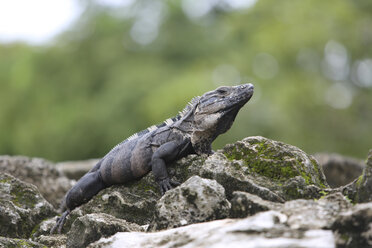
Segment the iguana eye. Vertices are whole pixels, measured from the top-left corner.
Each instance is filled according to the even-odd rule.
[[[217,89],[217,92],[221,94],[226,94],[227,93],[227,89],[225,87],[221,87]]]

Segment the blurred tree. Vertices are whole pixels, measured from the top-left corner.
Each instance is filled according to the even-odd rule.
[[[0,129],[0,153],[46,157],[53,160],[82,159],[102,156],[113,146],[131,134],[178,113],[191,98],[223,84],[237,84],[243,82],[253,82],[257,88],[252,101],[242,111],[232,129],[216,141],[215,148],[250,135],[260,135],[279,140],[298,146],[311,153],[322,151],[337,152],[362,158],[372,146],[372,49],[372,5],[369,0],[289,1],[260,0],[250,7],[237,7],[227,0],[201,2],[184,0],[180,1],[138,0],[128,5],[111,8],[96,1],[81,1],[86,10],[79,21],[66,32],[60,35],[51,46],[35,47],[24,44],[0,44]]]

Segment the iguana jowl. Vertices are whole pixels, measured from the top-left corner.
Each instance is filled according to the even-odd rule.
[[[166,121],[160,125],[154,126],[135,134],[116,146],[106,155],[68,191],[62,204],[64,212],[51,231],[52,234],[57,228],[60,233],[68,214],[75,208],[87,202],[101,190],[115,184],[123,184],[143,177],[151,170],[162,194],[179,184],[170,179],[167,172],[166,164],[191,154],[212,154],[211,144],[217,136],[227,131],[231,126],[240,108],[253,96],[253,84],[246,84],[231,87],[223,86],[218,88],[192,100],[179,115]]]

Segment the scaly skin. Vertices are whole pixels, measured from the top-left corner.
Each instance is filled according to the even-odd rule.
[[[152,170],[156,181],[162,194],[180,184],[170,179],[167,172],[166,165],[190,154],[212,154],[211,144],[217,136],[227,131],[231,126],[239,110],[253,96],[253,84],[246,84],[231,87],[223,86],[218,88],[192,100],[179,115],[166,121],[159,125],[151,127],[132,136],[116,146],[103,158],[68,191],[62,204],[63,213],[51,231],[52,234],[56,229],[60,233],[68,214],[75,208],[87,202],[101,190],[115,184],[124,184],[134,180],[139,180]]]

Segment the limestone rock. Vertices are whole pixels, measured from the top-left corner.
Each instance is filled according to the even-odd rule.
[[[157,200],[160,198],[160,194],[151,174],[150,174],[140,180],[131,184],[121,185],[115,185],[105,189],[100,192],[87,203],[73,211],[68,218],[75,219],[80,216],[92,213],[105,213],[120,219],[124,219],[130,222],[142,225],[149,224],[152,218]],[[68,229],[68,226],[73,222],[66,223],[65,229]]]
[[[235,218],[242,218],[253,215],[259,212],[271,210],[280,210],[284,204],[272,202],[264,200],[258,196],[245,192],[237,191],[233,193],[233,197],[231,200],[231,206],[230,217]]]
[[[339,154],[318,153],[318,154],[313,155],[322,167],[327,181],[330,187],[334,188],[346,185],[354,180],[359,177],[362,173],[365,166],[363,162],[358,160],[354,158],[343,156]]]
[[[165,195],[157,202],[154,218],[150,226],[150,230],[157,230],[176,227],[189,224],[202,222],[229,217],[230,203],[226,200],[224,188],[214,180],[204,179],[197,176],[193,176],[180,186],[165,193]]]
[[[66,192],[71,188],[75,181],[70,180],[61,172],[55,167],[55,165],[48,161],[40,158],[31,158],[23,156],[0,156],[0,171],[11,175],[21,180],[35,185],[46,200],[52,204],[56,208],[58,208]]]
[[[118,233],[111,237],[102,239],[88,246],[92,248],[119,247],[144,248],[169,248],[173,247],[186,248],[192,247],[205,248],[218,248],[222,247],[237,248],[245,247],[256,248],[268,247],[275,248],[291,247],[312,248],[334,248],[334,237],[332,231],[319,229],[311,230],[291,229],[286,225],[287,217],[279,212],[271,211],[266,211],[244,219],[231,219],[217,220],[206,223],[200,223],[152,233],[140,233],[136,232],[126,233]]]
[[[262,137],[257,136],[246,138],[233,144],[227,145],[221,150],[208,157],[205,157],[192,155],[177,162],[171,167],[170,172],[175,174],[177,179],[183,181],[195,174],[205,178],[214,179],[225,187],[227,198],[231,199],[233,191],[245,191],[259,196],[263,199],[272,201],[281,202],[288,200],[302,198],[317,198],[321,197],[320,191],[327,187],[327,184],[322,170],[315,159],[296,147]]]
[[[51,204],[46,201],[41,195],[35,185],[27,183],[21,181],[8,174],[5,173],[0,175],[0,236],[15,238],[28,238],[35,226],[45,219],[56,214],[56,213]]]
[[[36,238],[42,235],[49,235],[51,230],[54,226],[58,217],[56,216],[54,216],[54,217],[46,219],[41,222],[36,226],[33,229],[33,231],[31,237],[33,240],[37,241],[37,239]],[[71,226],[72,222],[71,224],[68,226]]]
[[[287,222],[290,227],[296,229],[330,229],[332,225],[335,221],[338,215],[346,211],[351,207],[351,203],[340,193],[336,193],[327,196],[316,201],[312,200],[299,199],[286,202],[283,207],[281,212],[288,216],[288,220]]]
[[[340,191],[342,191],[344,195],[347,195],[353,202],[358,203],[363,203],[372,201],[372,150],[370,150],[368,156],[366,163],[366,167],[364,168],[363,173],[359,178],[355,180],[351,183],[341,188]]]
[[[45,247],[52,248],[66,248],[66,243],[67,239],[66,235],[54,235],[52,236],[42,235],[32,240],[43,245],[45,245]]]
[[[88,244],[98,240],[102,237],[108,237],[118,232],[138,232],[144,230],[136,224],[130,223],[124,220],[116,218],[107,214],[100,213],[102,214],[90,214],[77,218],[74,222],[72,226],[67,235],[67,248],[73,248],[86,247]]]
[[[334,223],[332,227],[335,233],[337,247],[353,248],[354,247],[372,247],[372,203],[356,204],[351,210],[344,213],[340,215]]]
[[[25,239],[9,238],[4,237],[0,237],[0,247],[2,248],[23,247],[43,248],[47,248],[48,247],[44,245],[36,242]]]

